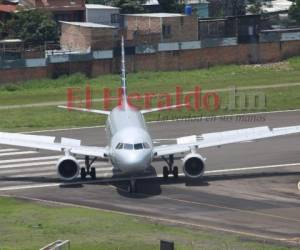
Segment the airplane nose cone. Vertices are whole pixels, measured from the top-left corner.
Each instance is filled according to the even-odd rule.
[[[124,172],[129,173],[136,172],[140,172],[144,171],[146,167],[150,164],[150,158],[148,154],[129,152],[131,153],[123,154],[119,159],[119,168]]]

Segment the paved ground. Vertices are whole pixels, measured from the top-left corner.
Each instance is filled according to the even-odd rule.
[[[148,216],[168,222],[185,224],[188,226],[210,228],[270,239],[280,240],[295,244],[300,243],[300,194],[297,188],[297,183],[300,178],[300,135],[293,135],[262,141],[230,145],[219,148],[212,148],[201,150],[201,154],[208,159],[206,177],[201,181],[191,183],[182,178],[176,181],[171,179],[165,182],[159,178],[138,181],[139,194],[131,195],[126,192],[127,182],[121,182],[108,184],[99,182],[76,184],[71,186],[61,185],[59,181],[55,176],[55,163],[60,156],[58,154],[40,153],[19,148],[0,147],[0,194],[6,194],[45,200],[63,202],[125,212],[143,216]],[[292,112],[265,114],[245,117],[241,120],[234,117],[188,121],[149,123],[149,129],[154,139],[173,138],[193,134],[224,130],[267,125],[274,127],[296,125],[300,124],[300,111]],[[93,145],[106,145],[104,128],[92,128],[46,132],[40,134],[70,137],[82,139],[84,144]],[[97,176],[110,176],[112,167],[104,163],[97,163]],[[155,162],[154,167],[159,175],[163,163]],[[262,165],[263,169],[252,169]]]

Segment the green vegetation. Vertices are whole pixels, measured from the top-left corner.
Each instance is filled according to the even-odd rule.
[[[299,24],[300,24],[300,0],[288,0],[292,2],[292,4],[289,10],[289,16]]]
[[[236,113],[255,111],[276,110],[295,109],[300,107],[300,86],[287,86],[291,83],[300,83],[300,57],[279,63],[255,66],[242,66],[234,65],[213,67],[208,69],[174,72],[144,72],[128,74],[128,84],[129,92],[133,93],[137,91],[142,94],[148,92],[163,93],[165,92],[172,93],[176,91],[176,86],[180,86],[185,91],[189,91],[194,90],[195,86],[200,86],[203,90],[228,88],[233,86],[240,87],[256,86],[282,84],[284,87],[242,91],[246,93],[254,91],[263,92],[266,96],[267,101],[266,106],[262,109],[250,109],[246,108],[242,109],[238,108],[234,110],[223,109],[207,111],[208,110],[190,111],[166,111],[147,115],[147,120],[156,120],[162,118],[161,114],[166,118],[171,119],[174,115],[182,117]],[[116,95],[116,90],[120,85],[120,80],[119,75],[107,75],[98,77],[93,79],[89,79],[79,73],[74,75],[62,77],[54,80],[47,79],[30,81],[21,83],[4,85],[0,87],[0,129],[10,131],[36,130],[41,129],[80,126],[89,126],[103,124],[106,117],[93,114],[74,112],[70,112],[56,108],[55,103],[47,106],[33,107],[27,107],[22,105],[34,104],[38,103],[43,104],[50,102],[57,101],[62,103],[66,102],[67,96],[66,91],[68,87],[81,88],[83,92],[87,83],[91,86],[93,99],[99,100],[93,103],[94,108],[103,109],[103,103],[99,101],[103,96],[103,88],[107,87],[111,89],[112,95]],[[225,92],[217,92],[223,104],[227,102],[229,93]],[[17,108],[3,109],[3,106],[18,105],[24,106],[21,108]],[[157,100],[152,101],[153,106],[157,106]]]
[[[143,4],[147,1],[145,0],[112,0],[108,3],[111,4],[113,6],[118,7],[122,10],[120,11],[122,14],[137,13],[143,13],[144,11],[144,9]]]
[[[35,9],[30,10],[25,10],[17,12],[12,15],[12,18],[7,21],[4,25],[4,29],[8,31],[8,36],[14,38],[18,38],[22,39],[25,43],[42,44],[46,41],[56,41],[58,38],[58,31],[57,24],[52,18],[51,13],[43,10]]]
[[[184,10],[184,4],[180,4],[178,1],[174,0],[160,0],[158,1],[159,3],[161,8],[161,12],[174,13],[182,13]]]
[[[118,249],[122,250],[141,249],[148,250],[159,249],[159,239],[174,240],[177,250],[200,249],[229,249],[252,250],[256,249],[275,250],[293,249],[294,248],[282,247],[269,244],[257,243],[252,240],[241,239],[237,236],[216,232],[210,232],[202,230],[189,229],[180,227],[160,224],[129,216],[122,215],[111,212],[105,212],[97,210],[51,205],[22,201],[9,198],[0,198],[0,250],[7,250],[20,249],[24,250],[38,249],[43,246],[58,239],[69,239],[71,242],[71,250],[99,249],[112,250]]]

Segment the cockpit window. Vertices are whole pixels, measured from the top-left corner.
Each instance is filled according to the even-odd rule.
[[[132,150],[133,148],[133,144],[129,144],[125,143],[124,145],[124,149],[128,150]]]
[[[133,144],[125,143],[118,143],[116,147],[117,150],[125,149],[126,150],[134,150],[132,149],[136,150],[149,149],[150,147],[148,143],[146,142],[142,143]]]
[[[143,149],[143,144],[141,143],[137,144],[134,144],[134,149],[137,150]]]

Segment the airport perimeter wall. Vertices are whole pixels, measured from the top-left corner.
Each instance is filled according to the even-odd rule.
[[[127,68],[128,72],[149,71],[172,71],[205,68],[216,65],[229,64],[247,64],[276,62],[293,56],[300,55],[300,40],[294,40],[290,41],[286,41],[246,44],[238,44],[226,43],[221,46],[202,48],[199,40],[188,46],[183,43],[175,43],[151,50],[142,51],[136,47],[136,52],[131,55],[126,56]],[[33,79],[47,78],[53,78],[72,73],[81,72],[88,76],[93,77],[105,74],[118,73],[120,68],[120,56],[114,56],[113,51],[95,51],[85,55],[62,55],[43,58],[38,58],[12,62],[0,62],[0,83],[15,82]]]

